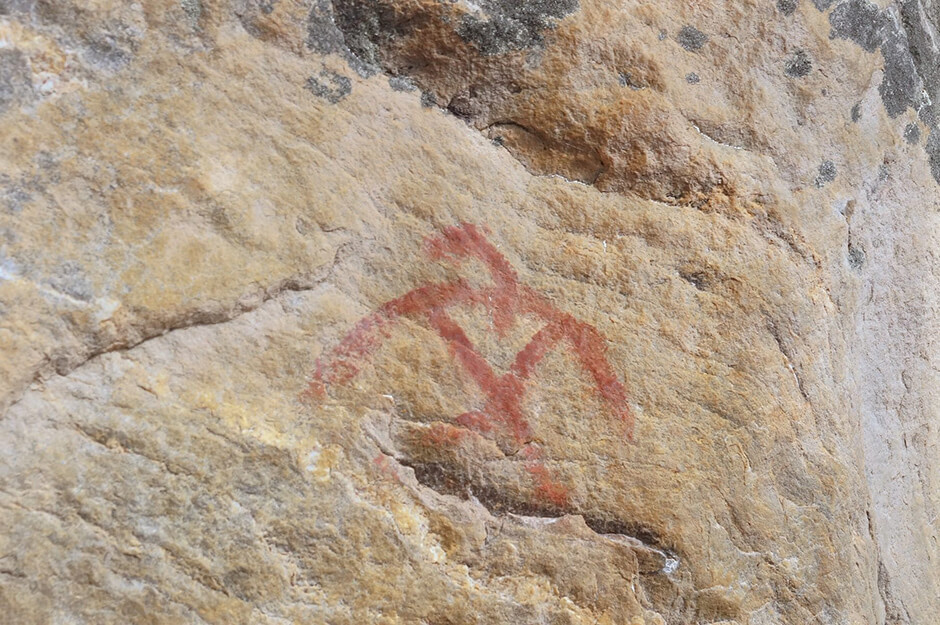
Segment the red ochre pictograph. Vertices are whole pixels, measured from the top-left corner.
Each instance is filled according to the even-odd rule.
[[[435,330],[446,343],[455,360],[486,395],[483,409],[462,414],[455,419],[456,426],[436,423],[429,432],[429,441],[440,446],[457,445],[469,430],[485,436],[497,430],[511,436],[520,447],[526,470],[533,480],[536,498],[563,508],[568,502],[568,488],[554,480],[542,460],[540,448],[532,444],[532,433],[522,407],[526,383],[544,357],[559,343],[565,343],[594,381],[597,391],[623,425],[627,439],[632,440],[633,422],[626,391],[606,357],[606,342],[595,328],[560,310],[542,295],[520,283],[511,265],[473,224],[465,224],[444,228],[442,235],[428,240],[427,249],[433,259],[459,263],[466,259],[479,259],[489,271],[493,283],[484,287],[473,287],[462,279],[419,287],[383,305],[375,312],[359,321],[340,343],[317,361],[308,393],[322,399],[328,387],[346,383],[358,373],[361,365],[389,334],[390,326],[400,317],[422,320]],[[490,313],[498,336],[505,336],[518,315],[533,315],[545,324],[516,356],[507,373],[499,376],[473,345],[463,330],[448,314],[448,309],[460,304],[480,304]]]

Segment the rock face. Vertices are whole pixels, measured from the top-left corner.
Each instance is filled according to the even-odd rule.
[[[940,613],[940,301],[940,129],[940,6],[930,0],[655,2],[464,0],[0,0],[0,612],[13,623],[347,623],[856,624],[925,625]]]

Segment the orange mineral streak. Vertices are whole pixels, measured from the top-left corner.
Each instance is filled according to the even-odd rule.
[[[631,441],[634,423],[626,392],[606,358],[606,342],[596,329],[560,310],[544,297],[527,286],[519,284],[517,275],[505,257],[471,223],[444,228],[442,235],[427,241],[427,251],[433,259],[459,263],[466,259],[480,260],[488,270],[492,281],[490,286],[475,288],[463,280],[422,286],[384,304],[374,313],[361,320],[336,347],[317,361],[308,393],[323,398],[329,385],[346,383],[359,372],[360,366],[388,335],[390,325],[400,317],[424,320],[446,343],[453,357],[487,396],[482,411],[461,414],[456,421],[460,426],[482,433],[492,432],[495,422],[522,447],[528,447],[533,435],[522,409],[526,383],[544,357],[560,343],[565,343],[591,377],[599,393],[622,424],[627,438]],[[473,345],[461,327],[454,322],[446,310],[460,304],[479,304],[489,311],[498,334],[503,337],[519,314],[539,317],[546,324],[517,355],[506,374],[499,376]],[[526,469],[535,481],[537,496],[560,507],[568,500],[568,489],[552,480],[547,469],[538,458],[530,458]],[[450,434],[440,441],[445,444],[456,442]]]

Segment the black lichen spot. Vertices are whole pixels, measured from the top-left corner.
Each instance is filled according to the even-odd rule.
[[[776,6],[779,11],[785,15],[789,16],[793,14],[798,4],[798,0],[777,0]]]
[[[668,36],[668,32],[665,30],[660,30],[657,37],[659,41],[664,41]]]
[[[788,76],[800,78],[807,76],[812,71],[812,61],[804,50],[801,49],[796,51],[792,57],[785,62],[785,72]]]
[[[835,164],[831,160],[827,160],[820,164],[818,170],[818,174],[815,180],[815,186],[820,189],[836,179],[837,172]]]
[[[930,134],[925,148],[928,156],[931,172],[936,181],[940,184],[940,130],[934,128]]]
[[[532,0],[525,2],[514,0],[477,0],[481,11],[466,15],[462,18],[457,30],[458,36],[473,44],[485,55],[493,55],[526,49],[542,45],[544,41],[543,32],[554,28],[557,20],[575,11],[579,6],[578,0]]]
[[[681,29],[677,37],[677,41],[684,49],[691,51],[698,51],[705,45],[708,40],[708,36],[694,27],[686,25]]]
[[[876,5],[870,3],[865,0],[849,0],[838,5],[832,12],[829,17],[831,29],[830,34],[830,39],[838,38],[851,40],[868,52],[875,52],[884,40],[884,31],[887,25],[887,20]]]
[[[688,84],[698,84],[701,80],[699,75],[693,72],[686,75],[685,79]]]
[[[856,123],[861,119],[861,108],[860,103],[856,103],[851,109],[850,116],[851,114],[851,122]]]
[[[829,8],[834,0],[813,0],[815,7],[820,11],[824,11]]]
[[[388,82],[391,88],[396,91],[403,92],[410,92],[416,90],[417,88],[413,80],[406,76],[389,76]]]
[[[352,84],[349,78],[328,70],[324,69],[320,71],[319,76],[312,76],[305,82],[305,87],[315,95],[325,99],[332,104],[336,104],[347,96],[351,92]]]
[[[904,133],[904,137],[908,144],[913,145],[919,143],[921,135],[920,127],[915,123],[909,123],[905,128]]]
[[[866,260],[866,255],[863,249],[851,243],[848,246],[847,258],[849,266],[853,269],[858,270],[863,266]]]

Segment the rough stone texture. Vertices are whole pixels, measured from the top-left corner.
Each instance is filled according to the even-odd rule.
[[[690,2],[354,0],[0,0],[0,613],[12,623],[274,623],[931,624],[940,612],[939,308],[940,134],[936,127],[939,7],[934,1]]]

